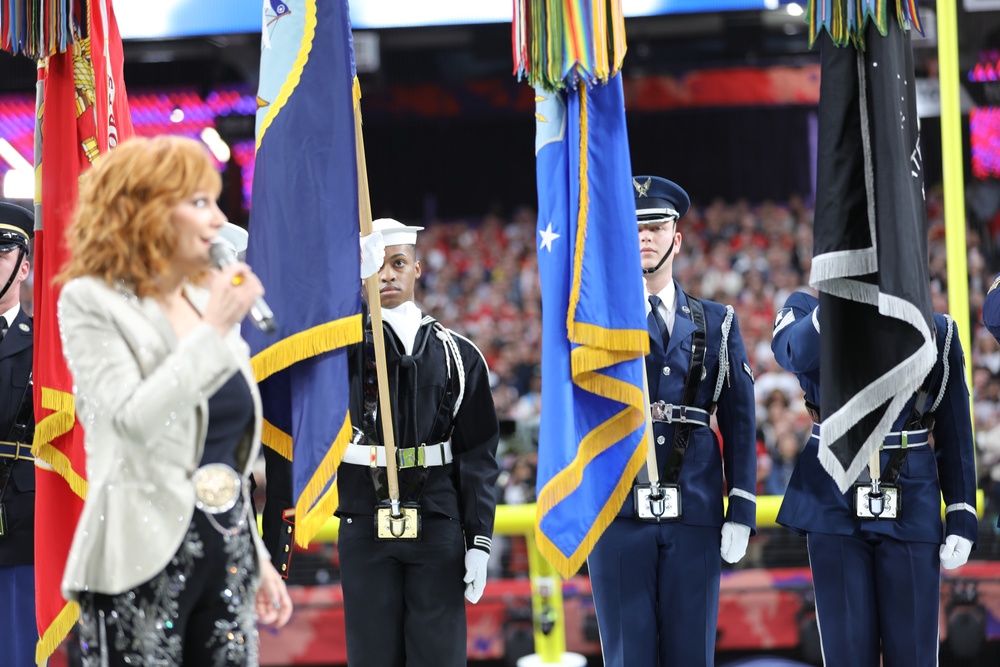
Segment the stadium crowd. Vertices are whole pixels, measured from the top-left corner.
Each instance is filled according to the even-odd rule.
[[[530,502],[534,497],[534,478],[530,472],[540,411],[541,307],[536,252],[536,222],[534,210],[524,206],[507,218],[492,212],[477,220],[435,221],[429,223],[422,242],[424,276],[416,298],[426,312],[473,339],[487,357],[498,414],[517,425],[507,429],[505,471],[501,478],[506,502]],[[759,467],[758,494],[781,494],[811,426],[797,381],[775,364],[770,348],[773,317],[789,293],[808,284],[812,251],[812,209],[804,198],[795,196],[785,203],[714,200],[694,205],[681,225],[685,250],[675,262],[675,277],[698,296],[734,305],[756,378]],[[983,300],[1000,266],[1000,187],[973,182],[968,191],[967,238],[971,336],[976,428],[982,487],[987,490],[987,516],[995,516],[1000,506],[1000,348],[979,321]],[[948,312],[948,303],[943,202],[940,187],[927,190],[929,261],[933,306],[937,312]]]

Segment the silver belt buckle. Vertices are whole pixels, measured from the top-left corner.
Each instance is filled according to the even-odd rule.
[[[679,519],[681,515],[681,496],[679,485],[673,484],[659,484],[660,499],[654,498],[649,483],[646,484],[636,484],[633,488],[633,501],[635,518],[645,521],[658,521]]]
[[[672,418],[673,412],[673,405],[665,403],[664,401],[658,401],[650,405],[652,420],[671,424],[673,420]]]
[[[218,463],[213,463],[199,467],[192,476],[196,495],[196,508],[209,514],[218,514],[228,511],[234,507],[239,497],[242,485],[240,477],[235,470],[226,464]]]
[[[854,486],[854,501],[855,517],[859,519],[870,520],[876,519],[881,520],[895,520],[900,517],[901,503],[901,491],[898,486],[882,485],[881,511],[877,516],[872,510],[872,504],[878,502],[870,498],[871,484],[867,483],[859,483]]]

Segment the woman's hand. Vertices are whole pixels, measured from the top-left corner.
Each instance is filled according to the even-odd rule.
[[[256,596],[256,611],[259,621],[279,628],[284,626],[290,618],[293,606],[287,591],[285,582],[268,559],[262,563],[260,584]]]
[[[210,296],[202,317],[204,321],[214,327],[224,337],[244,319],[256,300],[265,293],[260,281],[247,264],[240,262],[234,263],[215,272],[210,281]]]

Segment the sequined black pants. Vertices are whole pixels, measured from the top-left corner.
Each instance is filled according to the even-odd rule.
[[[258,662],[258,638],[254,608],[255,570],[254,549],[246,519],[235,534],[222,534],[201,511],[195,511],[193,521],[178,551],[165,569],[149,581],[129,591],[115,595],[84,593],[79,594],[81,613],[79,632],[83,667],[104,667],[125,665],[149,667],[191,667],[256,666]],[[234,523],[242,508],[238,505],[232,511],[214,518],[222,528]]]

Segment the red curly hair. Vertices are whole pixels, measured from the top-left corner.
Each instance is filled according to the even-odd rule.
[[[78,205],[73,221],[67,231],[66,241],[72,257],[56,280],[62,283],[78,276],[100,276],[111,285],[120,279],[130,285],[139,296],[158,295],[162,278],[167,275],[176,249],[177,237],[171,219],[174,208],[197,191],[205,190],[217,197],[221,192],[221,178],[206,148],[199,141],[179,136],[164,135],[153,138],[132,137],[98,159],[94,167],[81,177]],[[188,277],[196,282],[205,276],[201,274]]]

